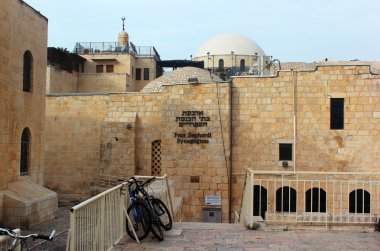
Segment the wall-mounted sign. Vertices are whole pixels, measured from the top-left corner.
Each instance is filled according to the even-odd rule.
[[[195,127],[193,128],[207,127],[210,120],[210,116],[205,116],[204,111],[182,111],[181,116],[176,116],[176,122],[178,123],[178,127],[182,128],[187,127]],[[207,133],[191,132],[174,132],[174,136],[177,140],[177,144],[208,144],[211,137],[212,137],[211,132]]]
[[[221,196],[219,195],[206,195],[205,198],[205,205],[220,206],[221,204]]]

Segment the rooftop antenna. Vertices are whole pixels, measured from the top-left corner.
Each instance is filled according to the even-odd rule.
[[[122,17],[121,19],[123,22],[123,26],[122,24],[123,28],[123,31],[125,31],[125,24],[124,23],[126,18],[124,17]]]

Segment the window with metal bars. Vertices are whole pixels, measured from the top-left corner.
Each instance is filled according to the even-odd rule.
[[[21,176],[28,175],[30,164],[30,151],[31,147],[30,143],[31,138],[29,129],[27,128],[25,128],[22,133],[21,141],[20,158],[20,174]]]

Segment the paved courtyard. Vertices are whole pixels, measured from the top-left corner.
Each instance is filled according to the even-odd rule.
[[[224,224],[217,226],[213,224],[185,223],[180,223],[175,225],[174,229],[165,233],[165,241],[159,242],[151,236],[140,244],[137,244],[127,237],[118,245],[113,248],[112,251],[131,250],[151,250],[155,251],[162,250],[194,250],[237,251],[264,250],[362,250],[380,250],[380,232],[371,232],[367,233],[359,232],[354,232],[312,231],[264,231],[248,230],[243,227]]]
[[[231,224],[191,223],[175,223],[173,229],[165,233],[165,239],[162,243],[158,241],[150,234],[140,245],[133,241],[127,236],[123,238],[121,242],[112,249],[114,251],[130,250],[134,251],[149,250],[155,251],[164,250],[168,250],[179,251],[184,250],[195,251],[200,250],[227,251],[273,250],[368,250],[380,250],[380,232],[366,231],[368,232],[358,231],[354,232],[334,231],[321,230],[317,231],[313,230],[293,231],[276,231],[250,230],[241,225]],[[28,246],[35,250],[41,250],[64,251],[66,247],[67,231],[69,227],[69,210],[75,203],[60,203],[58,215],[57,219],[35,227],[31,230],[25,232],[31,232],[48,233],[53,229],[57,229],[58,236],[51,242],[44,242],[39,240],[34,242],[30,242]]]

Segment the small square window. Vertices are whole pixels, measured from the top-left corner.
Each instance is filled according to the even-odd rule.
[[[106,72],[109,73],[113,73],[114,71],[114,65],[106,65]]]
[[[103,65],[96,65],[96,73],[103,73]]]
[[[279,144],[279,160],[282,161],[292,161],[292,144],[287,144],[283,143],[285,144]]]

